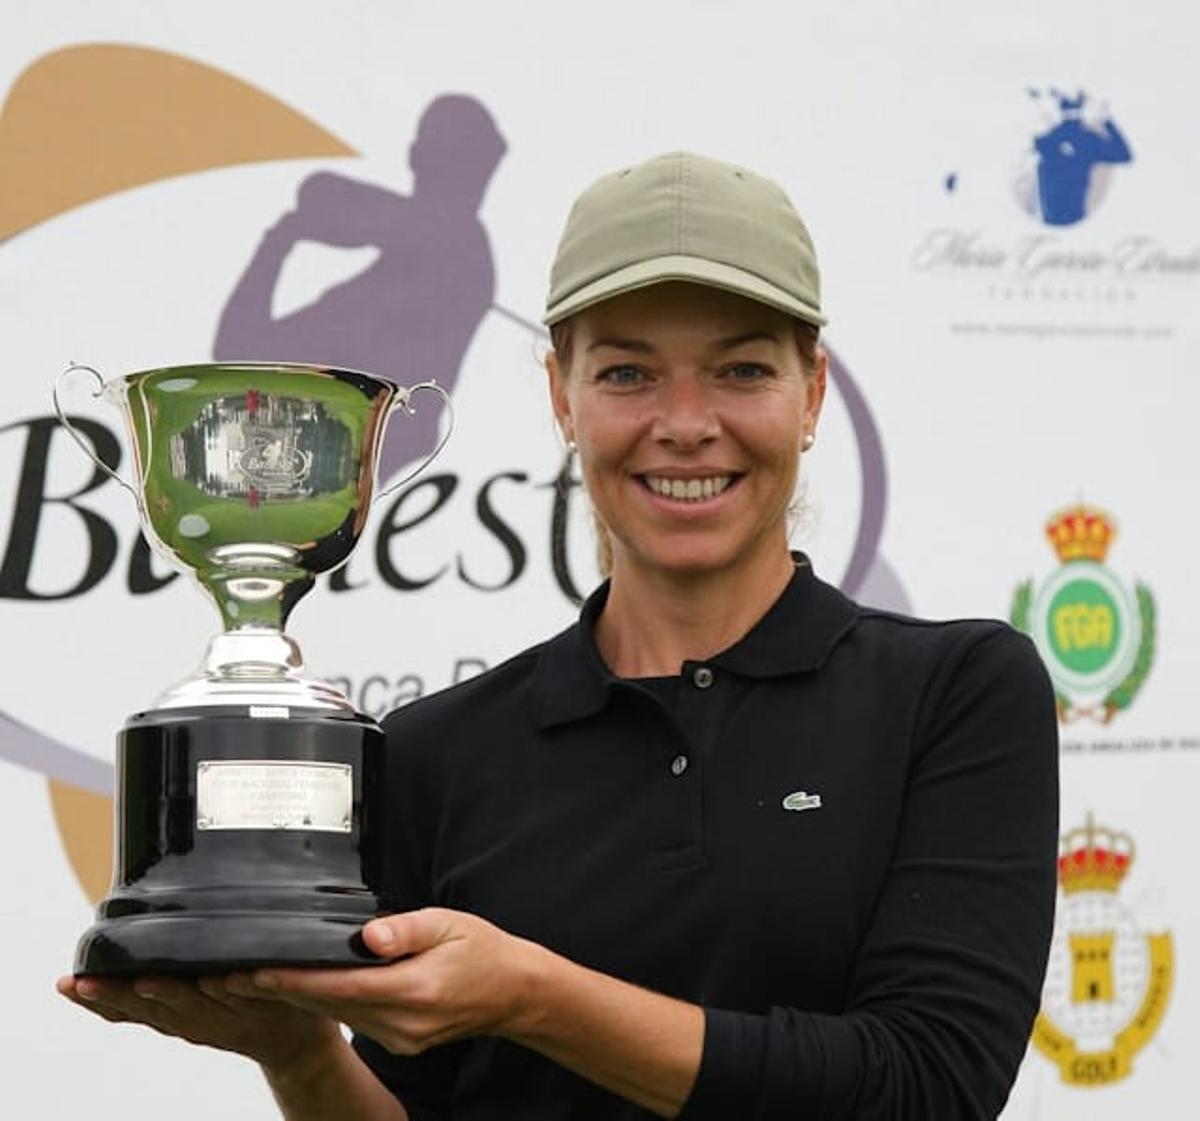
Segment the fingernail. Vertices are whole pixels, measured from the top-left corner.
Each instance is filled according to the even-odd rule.
[[[82,979],[77,982],[76,989],[76,993],[83,999],[90,1001],[96,999],[99,990],[97,985],[93,982]]]
[[[380,923],[372,926],[372,935],[373,939],[380,947],[385,949],[391,947],[395,942],[395,936],[387,923]]]
[[[273,990],[278,988],[278,979],[273,973],[260,971],[255,973],[252,978],[254,986],[264,989]]]

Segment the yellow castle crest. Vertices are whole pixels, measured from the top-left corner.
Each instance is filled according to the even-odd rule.
[[[1171,934],[1141,932],[1129,911],[1119,902],[1118,892],[1133,863],[1136,849],[1130,836],[1096,824],[1090,814],[1085,825],[1062,836],[1058,866],[1060,897],[1041,1009],[1033,1029],[1033,1044],[1058,1065],[1063,1081],[1078,1086],[1103,1086],[1126,1078],[1132,1071],[1134,1057],[1159,1029],[1168,1002],[1173,976],[1173,951]]]

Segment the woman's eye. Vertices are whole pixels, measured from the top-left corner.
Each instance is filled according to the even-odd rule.
[[[769,376],[770,370],[762,364],[750,362],[742,362],[729,367],[725,371],[726,375],[736,382],[747,382],[756,380]]]
[[[640,368],[630,365],[617,365],[602,370],[597,376],[599,380],[614,386],[625,387],[641,384],[645,379],[645,374]]]

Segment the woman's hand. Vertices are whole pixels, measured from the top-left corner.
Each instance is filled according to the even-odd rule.
[[[296,969],[270,968],[228,978],[228,990],[253,1002],[272,997],[308,1014],[343,1022],[398,1054],[416,1054],[432,1046],[475,1034],[514,1035],[537,1014],[532,994],[538,971],[549,951],[514,936],[473,915],[439,908],[429,908],[376,920],[364,926],[363,939],[368,948],[381,957],[397,959],[387,965],[354,969]]]
[[[58,986],[66,997],[110,1020],[141,1022],[169,1035],[247,1055],[261,1063],[288,1117],[325,1117],[332,1102],[355,1101],[341,1116],[401,1117],[404,1113],[340,1036],[340,1022],[398,1054],[414,1055],[434,1046],[476,1034],[506,1037],[661,1116],[674,1117],[687,1097],[699,1067],[706,1021],[701,1008],[587,969],[473,915],[435,907],[372,920],[362,930],[366,946],[389,963],[350,969],[271,968],[194,982],[146,978],[131,982],[62,979]]]
[[[242,1054],[261,1064],[268,1072],[284,1070],[307,1063],[342,1042],[337,1023],[324,1014],[230,990],[227,977],[202,977],[195,981],[176,978],[146,977],[131,980],[61,977],[56,987],[65,998],[111,1022],[142,1023],[165,1035],[178,1037],[193,1043]]]

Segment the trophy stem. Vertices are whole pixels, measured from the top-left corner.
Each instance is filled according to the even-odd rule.
[[[211,639],[199,673],[173,686],[156,701],[155,708],[164,709],[222,706],[262,706],[354,712],[353,705],[341,691],[326,682],[307,677],[298,643],[279,629],[267,626],[248,626],[218,634]]]
[[[210,641],[203,664],[204,673],[212,680],[281,680],[299,677],[304,669],[303,660],[298,644],[283,632],[270,627],[246,627],[216,635]]]
[[[269,631],[282,632],[296,603],[314,586],[314,574],[302,568],[300,553],[291,546],[276,543],[240,542],[211,547],[206,554],[207,568],[196,573],[198,581],[210,594],[220,613],[227,633]]]

